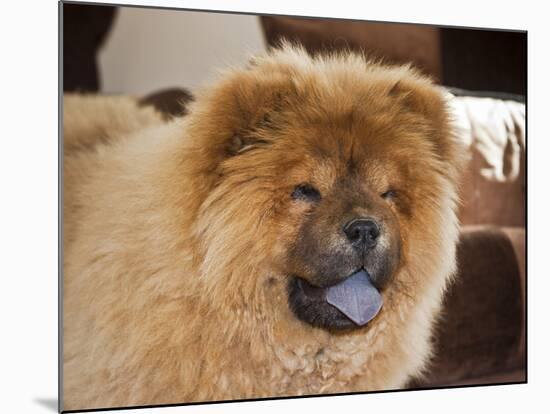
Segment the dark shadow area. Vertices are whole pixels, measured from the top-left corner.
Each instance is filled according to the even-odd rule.
[[[58,406],[58,402],[57,398],[36,398],[35,397],[34,402],[54,412],[58,412],[59,407]]]

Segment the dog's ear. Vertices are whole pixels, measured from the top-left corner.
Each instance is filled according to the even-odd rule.
[[[239,155],[254,149],[268,145],[272,142],[274,133],[281,125],[284,119],[281,115],[288,103],[292,87],[289,78],[276,73],[263,74],[254,69],[239,72],[227,78],[222,84],[210,91],[204,101],[207,108],[198,107],[194,118],[200,122],[201,131],[196,131],[209,140],[208,147],[216,149],[222,158]]]
[[[387,93],[391,96],[400,99],[406,108],[413,112],[421,115],[430,121],[436,129],[445,128],[448,122],[448,117],[447,106],[443,95],[439,89],[423,78],[417,80],[403,79],[396,82]]]
[[[213,184],[230,169],[236,167],[232,160],[258,150],[268,148],[276,141],[287,120],[286,112],[294,112],[296,104],[293,98],[296,94],[293,90],[292,82],[288,74],[284,77],[279,71],[257,67],[246,70],[241,70],[226,74],[221,81],[210,88],[200,92],[188,116],[180,121],[186,123],[186,138],[182,142],[190,148],[186,162],[188,168],[194,169],[194,174],[205,189],[209,183]],[[249,163],[240,163],[239,166],[248,167]]]
[[[233,91],[233,109],[239,119],[235,119],[233,134],[226,144],[225,148],[228,155],[237,155],[259,147],[269,145],[273,138],[273,134],[282,124],[281,114],[287,102],[288,81],[278,81],[265,79],[241,85]]]
[[[281,90],[274,88],[270,88],[266,91],[255,90],[257,93],[247,96],[238,96],[243,93],[242,89],[234,96],[235,100],[235,108],[240,118],[236,124],[231,137],[225,144],[226,153],[229,155],[237,155],[259,147],[269,145],[272,137],[271,133],[275,131],[278,127],[278,121],[274,122],[274,118],[279,118],[282,109],[284,105],[284,98]],[[254,90],[255,86],[250,86]]]
[[[466,160],[466,153],[464,147],[458,140],[452,124],[448,99],[449,99],[441,88],[433,84],[427,79],[419,76],[418,78],[402,79],[396,82],[390,89],[388,93],[391,96],[400,99],[405,110],[421,116],[430,124],[430,130],[428,138],[433,142],[436,154],[439,157],[451,167],[453,173],[458,174],[463,167]]]

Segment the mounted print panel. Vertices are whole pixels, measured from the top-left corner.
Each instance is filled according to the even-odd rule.
[[[526,382],[525,287],[526,33],[337,19],[62,3],[63,121],[63,225],[61,402],[63,411],[151,406]]]

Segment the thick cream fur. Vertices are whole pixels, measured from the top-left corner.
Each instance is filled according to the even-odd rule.
[[[443,106],[430,82],[407,67],[385,67],[353,54],[312,59],[300,49],[287,47],[254,60],[248,69],[229,72],[219,84],[200,95],[185,118],[166,123],[151,109],[138,107],[132,98],[80,96],[64,97],[64,188],[63,409],[75,409],[391,389],[402,388],[411,377],[421,374],[430,358],[432,329],[440,310],[442,297],[455,268],[457,178],[462,154],[453,142]],[[407,258],[384,297],[384,309],[366,329],[338,335],[306,325],[295,318],[287,305],[286,275],[280,274],[275,261],[294,232],[294,219],[286,219],[278,204],[277,173],[283,187],[291,181],[246,154],[260,178],[255,186],[246,185],[247,174],[235,160],[224,160],[224,151],[212,151],[258,115],[255,110],[271,103],[266,91],[285,88],[293,78],[288,94],[316,93],[300,102],[303,118],[320,116],[309,98],[331,103],[335,113],[355,105],[354,94],[361,94],[366,105],[374,105],[398,82],[407,97],[422,96],[419,112],[405,115],[395,106],[376,116],[379,123],[406,133],[408,119],[414,124],[410,140],[421,140],[424,133],[435,135],[436,144],[420,143],[412,156],[423,156],[426,184],[434,192],[416,199],[420,215],[402,226]],[[429,127],[426,118],[436,111]],[[437,144],[441,154],[434,155],[433,147]]]

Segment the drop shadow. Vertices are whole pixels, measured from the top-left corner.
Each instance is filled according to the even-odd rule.
[[[58,406],[58,402],[57,398],[36,398],[35,397],[34,402],[54,412],[58,412],[59,407]]]

